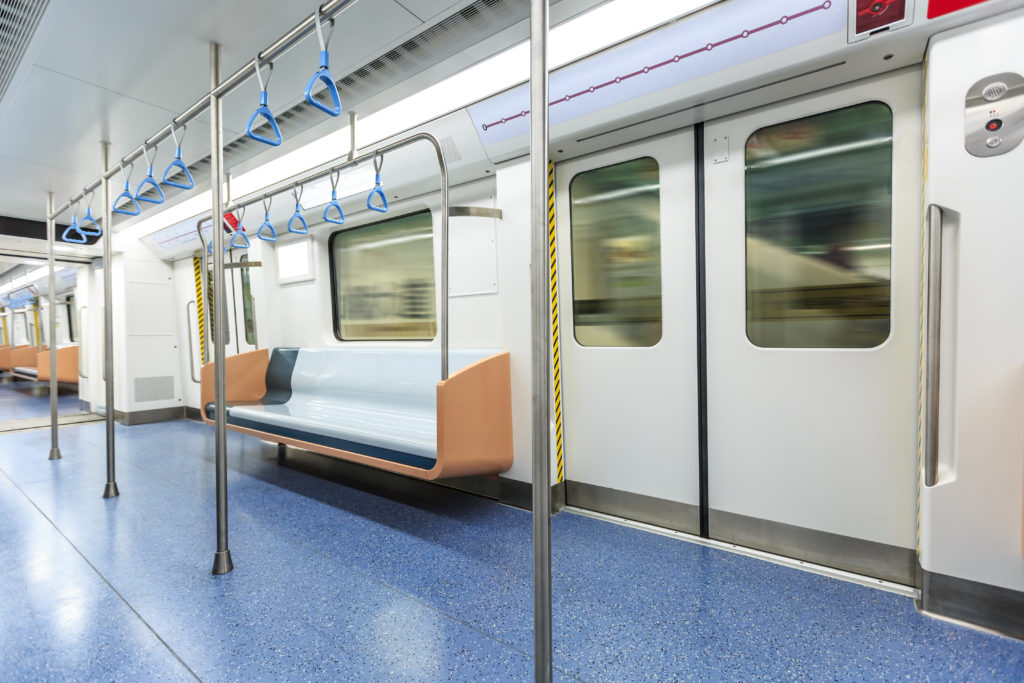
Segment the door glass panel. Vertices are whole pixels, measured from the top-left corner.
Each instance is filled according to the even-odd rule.
[[[627,347],[646,347],[655,345],[662,337],[660,214],[660,188],[658,163],[652,158],[644,158],[579,173],[570,183],[571,234],[573,293],[573,316],[575,339],[583,346]]]
[[[892,112],[884,103],[872,102],[760,129],[746,143],[746,269],[747,339],[761,347],[811,348],[867,348],[879,345],[889,336],[892,187]]]
[[[433,220],[430,210],[416,213],[356,228],[335,232],[330,239],[331,266],[334,274],[335,335],[341,340],[426,340],[435,338],[437,330],[435,298]]]

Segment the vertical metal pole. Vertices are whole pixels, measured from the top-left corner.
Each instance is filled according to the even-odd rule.
[[[531,30],[531,71],[530,82],[531,104],[531,259],[533,430],[533,479],[534,638],[535,680],[546,683],[552,681],[551,547],[551,478],[549,425],[550,413],[550,361],[549,350],[550,338],[547,205],[546,198],[549,135],[547,41],[549,25],[549,0],[531,0],[530,24]]]
[[[48,327],[49,355],[49,388],[51,423],[51,447],[48,460],[57,460],[62,458],[59,447],[58,410],[58,400],[56,324],[56,288],[54,243],[55,237],[55,219],[50,217],[54,210],[53,193],[48,191],[47,198],[48,285],[48,296],[49,306]]]
[[[120,496],[115,473],[115,429],[113,327],[112,248],[113,229],[112,224],[112,203],[110,181],[105,175],[109,169],[110,159],[110,142],[101,142],[104,176],[101,185],[104,205],[103,232],[104,330],[104,384],[105,392],[107,476],[103,497],[110,498]]]
[[[228,543],[226,439],[226,358],[224,337],[226,329],[227,310],[225,294],[224,262],[223,157],[222,103],[218,97],[210,94],[211,137],[211,173],[213,216],[212,246],[213,256],[213,314],[216,318],[214,329],[215,397],[215,447],[217,546],[212,572],[217,575],[232,572],[233,566]],[[220,84],[220,44],[211,43],[210,59],[211,71],[211,93]]]

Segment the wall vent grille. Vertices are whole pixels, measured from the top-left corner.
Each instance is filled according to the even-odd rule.
[[[29,43],[49,3],[49,0],[0,0],[0,100],[4,97],[24,56]]]
[[[137,403],[174,399],[174,376],[155,376],[153,377],[136,377],[134,380],[134,401]]]

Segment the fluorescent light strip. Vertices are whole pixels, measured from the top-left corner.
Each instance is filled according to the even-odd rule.
[[[360,120],[356,130],[356,147],[364,148],[524,82],[529,78],[529,41],[523,41],[506,50]],[[671,20],[721,0],[612,0],[552,29],[549,38],[549,69],[552,70],[651,29]],[[243,174],[231,178],[234,196],[239,197],[258,192],[313,168],[337,160],[339,150],[349,151],[349,128],[346,126]],[[191,199],[132,226],[118,235],[141,237],[202,213],[210,206],[210,192],[193,199],[205,199],[205,207],[195,211]]]

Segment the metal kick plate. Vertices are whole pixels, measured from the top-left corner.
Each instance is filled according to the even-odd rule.
[[[989,157],[1007,153],[1019,146],[1024,137],[1024,76],[1010,72],[1004,72],[981,79],[968,90],[965,101],[965,147],[970,154],[980,157]]]

